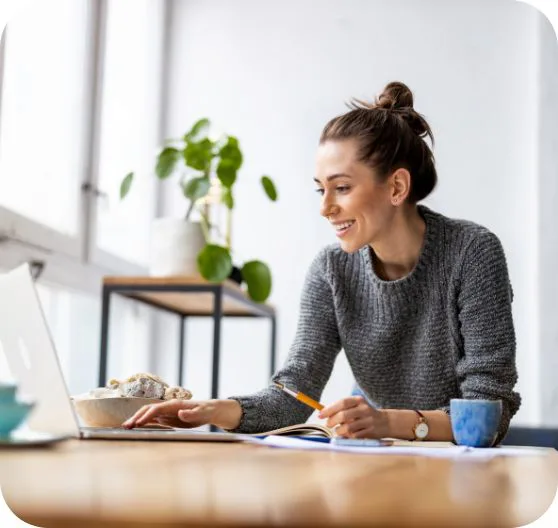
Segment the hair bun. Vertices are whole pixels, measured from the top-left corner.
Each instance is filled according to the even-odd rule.
[[[429,137],[431,141],[432,146],[434,146],[434,140],[432,132],[425,118],[415,110],[413,106],[414,100],[413,95],[409,87],[405,84],[399,81],[394,81],[387,84],[380,95],[376,97],[374,103],[365,102],[359,99],[354,99],[347,105],[353,110],[365,110],[375,112],[379,110],[381,114],[391,114],[396,119],[404,121],[411,129],[415,134],[421,138]],[[385,115],[382,119],[386,119]]]
[[[408,124],[415,134],[422,138],[429,136],[433,146],[434,144],[434,139],[430,128],[424,117],[416,111],[413,106],[414,100],[412,92],[406,84],[398,81],[388,83],[383,91],[377,98],[374,107],[391,111],[400,116]]]
[[[408,86],[401,82],[396,81],[387,84],[382,93],[377,97],[375,107],[391,110],[404,109],[413,109],[413,95]]]

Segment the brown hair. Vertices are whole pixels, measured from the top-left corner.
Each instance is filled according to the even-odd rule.
[[[323,130],[320,139],[320,143],[331,140],[357,139],[360,145],[359,152],[359,161],[366,163],[377,171],[380,178],[384,180],[394,171],[400,168],[406,168],[411,176],[411,189],[407,200],[411,203],[416,203],[426,197],[436,187],[437,175],[432,150],[423,138],[429,137],[434,147],[434,139],[430,127],[423,116],[414,110],[412,91],[402,82],[390,82],[376,99],[374,103],[367,103],[354,98],[349,104],[350,111],[329,121]]]

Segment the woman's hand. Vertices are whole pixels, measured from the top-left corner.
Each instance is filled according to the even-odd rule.
[[[349,438],[381,438],[389,436],[389,424],[387,412],[372,407],[360,396],[344,398],[331,405],[324,408],[319,415],[320,418],[327,418],[327,426],[331,428],[335,428],[336,435]]]
[[[235,429],[240,422],[242,411],[239,403],[234,400],[213,400],[203,401],[181,400],[175,399],[145,406],[141,408],[131,417],[122,424],[123,427],[129,429],[142,426],[148,423],[153,422],[174,427],[191,428],[207,424],[212,424],[225,429]]]

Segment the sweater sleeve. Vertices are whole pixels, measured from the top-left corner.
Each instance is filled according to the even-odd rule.
[[[509,279],[505,255],[499,239],[490,231],[483,231],[475,236],[466,249],[461,272],[461,284],[457,300],[459,314],[460,330],[464,352],[457,365],[457,373],[462,399],[502,399],[503,411],[496,443],[500,442],[507,432],[511,418],[517,412],[521,400],[519,394],[512,391],[518,379],[515,360],[516,344],[511,305],[513,295]]]
[[[327,247],[316,256],[307,272],[301,298],[297,331],[285,364],[273,377],[271,381],[278,381],[319,401],[322,392],[331,374],[335,360],[341,348],[331,286],[328,280]],[[235,432],[256,433],[305,422],[313,412],[311,408],[279,390],[273,384],[253,395],[231,397],[240,403],[242,410],[241,422]]]

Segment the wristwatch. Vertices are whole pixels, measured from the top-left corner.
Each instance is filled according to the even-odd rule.
[[[414,436],[415,436],[414,440],[425,440],[428,435],[429,431],[429,427],[426,419],[424,415],[419,411],[415,410],[419,418],[418,422],[416,424],[413,429]]]

